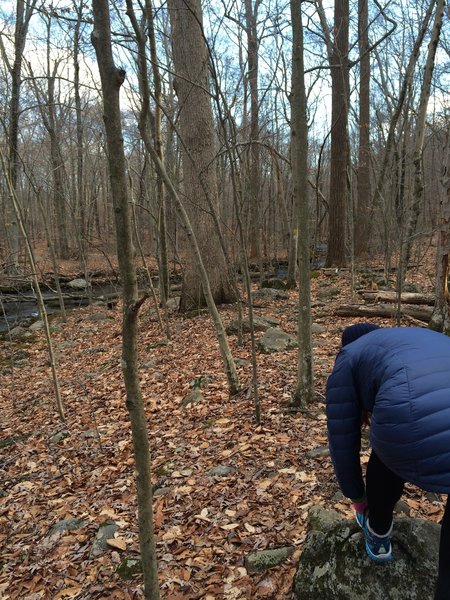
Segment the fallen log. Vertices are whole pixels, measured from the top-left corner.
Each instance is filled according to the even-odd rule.
[[[362,290],[360,293],[365,301],[370,302],[398,302],[398,293],[394,291],[378,290]],[[406,292],[401,293],[401,302],[407,304],[427,305],[432,306],[434,305],[435,299],[433,295],[420,293]]]
[[[397,315],[397,306],[390,304],[358,305],[349,304],[342,305],[334,311],[335,316],[354,317],[374,317],[395,318]],[[428,306],[406,305],[401,305],[400,314],[403,316],[411,317],[421,322],[428,323],[431,317],[434,307]]]

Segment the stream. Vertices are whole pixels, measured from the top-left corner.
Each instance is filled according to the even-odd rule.
[[[22,323],[37,320],[39,317],[38,304],[33,289],[22,290],[12,298],[10,294],[4,294],[0,293],[0,335]],[[72,310],[89,305],[89,299],[85,290],[76,290],[65,287],[62,291],[64,298],[64,302],[66,311]],[[119,287],[109,284],[97,285],[92,283],[92,301],[106,301],[118,295],[120,291]],[[43,289],[42,293],[47,314],[52,314],[60,312],[59,302],[54,291],[44,291]]]

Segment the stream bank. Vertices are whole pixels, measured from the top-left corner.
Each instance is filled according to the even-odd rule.
[[[9,331],[19,326],[27,325],[39,319],[39,313],[36,295],[32,287],[23,287],[19,289],[3,288],[0,292],[0,335],[7,335]],[[64,304],[66,311],[88,306],[90,302],[102,302],[110,308],[116,303],[121,292],[119,284],[103,283],[92,283],[89,294],[85,285],[71,286],[69,281],[61,287]],[[43,286],[42,293],[47,314],[61,313],[61,309],[58,296],[53,289]],[[73,281],[82,282],[78,279]]]

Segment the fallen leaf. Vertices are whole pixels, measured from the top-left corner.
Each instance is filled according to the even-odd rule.
[[[117,549],[124,550],[126,549],[127,545],[126,541],[122,538],[111,538],[106,540],[107,544],[112,547]]]
[[[74,586],[66,588],[60,591],[57,595],[53,597],[53,600],[59,600],[63,598],[74,598],[81,593],[82,589],[82,585],[76,585],[78,586]]]

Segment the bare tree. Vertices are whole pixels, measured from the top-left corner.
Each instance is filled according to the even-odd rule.
[[[349,73],[348,51],[349,43],[349,0],[335,0],[334,19],[334,39],[331,69],[332,87],[332,109],[330,175],[328,248],[326,260],[326,266],[345,266],[347,261],[346,252],[346,216],[348,208],[348,180],[347,176],[348,162],[348,131]]]
[[[249,246],[250,256],[259,259],[261,258],[260,242],[261,232],[261,213],[260,196],[261,190],[260,171],[261,149],[259,143],[259,108],[258,71],[259,67],[258,58],[258,48],[259,44],[257,28],[258,12],[261,0],[245,0],[245,29],[247,40],[247,75],[250,94],[250,135],[248,188],[250,241]]]
[[[441,192],[437,251],[436,254],[436,274],[435,297],[435,304],[432,316],[430,320],[430,327],[436,330],[444,332],[446,335],[450,335],[450,293],[448,287],[448,280],[450,272],[450,130],[448,127],[445,133],[444,154],[441,182]]]
[[[402,273],[406,273],[410,257],[413,240],[416,230],[418,220],[422,205],[424,189],[423,160],[423,154],[428,104],[430,96],[431,85],[435,62],[436,52],[440,37],[445,6],[445,0],[438,0],[436,6],[434,23],[430,41],[428,47],[428,51],[421,88],[419,105],[416,123],[414,154],[413,158],[414,170],[414,180],[413,197],[408,217],[404,242],[401,253]]]
[[[27,60],[28,69],[31,75],[31,82],[37,101],[43,124],[48,135],[50,146],[50,158],[53,188],[53,202],[55,214],[55,247],[58,257],[66,259],[69,257],[69,250],[67,220],[67,203],[66,184],[67,176],[61,141],[60,129],[62,120],[58,118],[57,105],[61,105],[57,97],[57,80],[62,58],[57,58],[52,60],[51,53],[52,23],[52,16],[43,12],[42,17],[44,21],[47,35],[46,62],[46,72],[44,80],[47,84],[45,89],[39,86],[38,81],[34,74],[32,64]]]
[[[371,203],[371,192],[370,169],[371,156],[370,145],[370,58],[368,28],[368,0],[359,0],[358,11],[359,67],[360,71],[359,82],[359,121],[358,125],[359,133],[357,180],[357,206],[354,224],[354,253],[356,259],[366,254],[368,241],[367,237],[369,210]]]
[[[303,28],[301,11],[303,2],[291,0],[290,4],[291,10],[293,44],[292,57],[291,118],[291,153],[293,188],[294,204],[294,226],[298,232],[299,292],[298,315],[298,336],[299,346],[297,383],[293,402],[293,406],[306,406],[313,398],[313,380],[312,357],[310,279],[310,235],[309,220],[310,216],[307,173],[308,169],[308,132],[306,110],[306,99],[304,75],[303,38]]]
[[[15,194],[18,194],[18,178],[20,161],[18,148],[20,111],[20,95],[22,80],[22,71],[23,57],[30,20],[34,12],[38,0],[32,0],[28,2],[24,0],[16,0],[16,14],[14,36],[14,59],[12,63],[8,60],[6,51],[0,35],[0,48],[2,57],[6,64],[11,77],[11,95],[9,111],[8,143],[9,153],[9,170],[11,183]],[[9,258],[9,269],[15,271],[18,265],[19,249],[19,226],[13,206],[11,206],[9,212],[9,222],[6,228]]]
[[[412,50],[409,54],[409,58],[392,115],[389,121],[389,127],[387,135],[383,145],[384,149],[381,164],[377,172],[376,180],[372,205],[374,210],[380,206],[383,196],[388,172],[395,147],[397,127],[403,113],[409,90],[414,77],[414,71],[419,57],[422,44],[428,29],[428,26],[432,16],[436,0],[430,0],[415,39]],[[373,230],[373,218],[368,222],[368,231],[367,236],[370,241]]]
[[[159,600],[156,552],[153,528],[153,507],[150,452],[146,420],[138,372],[137,354],[138,312],[143,299],[138,300],[138,291],[132,239],[132,227],[129,209],[128,187],[120,107],[120,90],[125,78],[124,70],[116,67],[113,57],[111,43],[111,32],[108,0],[93,0],[94,24],[92,40],[97,57],[101,80],[110,182],[116,223],[118,258],[123,290],[122,355],[122,364],[126,393],[126,403],[130,418],[137,477],[137,492],[140,548],[144,577],[144,596],[149,600]]]
[[[219,304],[236,300],[235,294],[229,279],[226,261],[216,234],[213,213],[219,214],[218,191],[215,160],[216,152],[213,117],[209,87],[208,64],[208,53],[205,41],[202,20],[201,0],[168,0],[172,32],[173,57],[176,71],[175,90],[178,98],[179,128],[182,147],[183,191],[186,199],[185,203],[204,262],[215,304]],[[198,274],[196,260],[188,247],[184,272],[180,311],[186,311],[205,305],[206,301]]]

